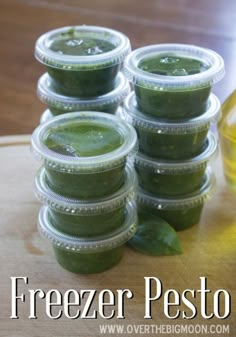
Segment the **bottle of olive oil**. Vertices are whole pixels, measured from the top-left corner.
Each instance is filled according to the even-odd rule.
[[[236,192],[236,90],[234,90],[232,94],[226,99],[222,106],[222,117],[218,126],[219,127],[220,143],[223,161],[224,173],[227,182],[230,188]]]

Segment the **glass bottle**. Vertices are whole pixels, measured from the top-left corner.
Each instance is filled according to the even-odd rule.
[[[229,187],[236,193],[236,89],[231,94],[225,101],[222,106],[222,117],[220,121],[218,126],[219,130],[221,151],[222,155],[224,172],[225,178]]]

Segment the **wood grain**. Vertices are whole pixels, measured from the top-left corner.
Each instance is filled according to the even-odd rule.
[[[236,335],[236,290],[235,286],[236,272],[236,211],[235,207],[236,197],[230,194],[225,185],[222,173],[221,161],[217,160],[214,167],[217,176],[218,188],[212,200],[206,203],[200,223],[192,228],[178,233],[184,250],[182,255],[166,257],[152,257],[143,255],[127,247],[123,259],[117,266],[103,273],[88,276],[72,274],[62,269],[56,262],[50,244],[40,237],[37,231],[37,218],[40,205],[36,200],[33,194],[33,181],[38,165],[33,159],[29,150],[29,145],[21,145],[29,138],[20,136],[18,146],[16,137],[5,137],[7,147],[1,141],[0,150],[0,156],[2,162],[0,180],[1,191],[0,198],[0,276],[0,337],[55,337],[82,337],[101,336],[99,329],[99,324],[121,324],[125,326],[133,324],[155,324],[159,326],[165,324],[179,324],[230,325],[230,334],[225,335],[232,337]],[[39,289],[47,290],[56,288],[63,293],[69,289],[96,289],[99,293],[103,288],[112,290],[128,288],[134,293],[134,298],[125,302],[125,320],[112,319],[108,321],[99,317],[95,320],[89,319],[70,320],[64,317],[58,320],[51,320],[45,316],[45,301],[38,299],[37,310],[38,320],[28,320],[29,312],[28,289]],[[228,319],[222,320],[214,318],[208,321],[201,318],[199,296],[193,301],[199,311],[197,317],[191,321],[180,319],[173,321],[166,318],[163,312],[163,299],[152,305],[153,319],[144,321],[144,276],[152,276],[157,277],[163,282],[163,291],[174,289],[181,293],[185,289],[199,289],[201,276],[207,277],[208,287],[213,293],[217,290],[222,288],[230,292],[232,299],[231,315]],[[11,310],[11,290],[10,277],[26,275],[29,279],[29,285],[25,285],[20,281],[18,291],[26,293],[26,303],[19,302],[19,320],[10,320]],[[212,308],[212,292],[208,297],[208,313]],[[91,310],[97,309],[98,302],[96,298]],[[186,334],[177,334],[181,337],[186,337]],[[135,336],[142,335],[133,333],[129,336]],[[204,333],[196,336],[205,337]],[[181,305],[182,310],[187,308]],[[219,335],[209,335],[216,337]]]
[[[171,42],[191,43],[210,48],[221,54],[225,61],[226,69],[226,76],[221,82],[215,85],[214,91],[222,101],[228,96],[235,86],[236,71],[235,62],[236,34],[235,26],[236,12],[236,2],[232,0],[225,1],[221,0],[210,1],[178,0],[149,0],[145,2],[138,0],[100,0],[96,2],[92,0],[0,0],[0,28],[1,50],[0,59],[1,63],[0,86],[1,111],[0,118],[0,135],[31,133],[38,123],[40,116],[46,107],[36,98],[36,87],[38,78],[46,70],[34,58],[34,45],[37,38],[43,33],[54,28],[67,25],[82,24],[100,25],[110,27],[122,31],[130,37],[133,49],[148,44]]]

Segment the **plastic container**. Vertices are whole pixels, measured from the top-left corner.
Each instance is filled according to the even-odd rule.
[[[51,241],[57,261],[61,266],[69,271],[76,273],[88,274],[101,272],[110,268],[119,262],[123,255],[125,243],[135,234],[137,223],[137,215],[135,209],[130,209],[122,226],[118,230],[114,231],[108,235],[99,236],[88,239],[82,239],[78,237],[66,235],[53,227],[50,220],[48,209],[47,207],[43,206],[40,211],[39,216],[38,228],[41,235]]]
[[[137,196],[138,208],[141,212],[142,210],[153,214],[155,214],[169,223],[174,229],[178,231],[186,229],[198,223],[199,223],[205,201],[210,198],[215,189],[216,183],[215,176],[211,170],[207,170],[205,177],[204,183],[202,184],[201,188],[193,193],[184,196],[168,197],[159,197],[140,189]]]
[[[41,101],[47,104],[53,116],[58,115],[64,113],[78,111],[100,111],[114,114],[123,100],[127,96],[130,91],[130,87],[128,82],[122,73],[118,74],[115,81],[115,88],[110,92],[101,96],[89,99],[83,99],[75,97],[67,96],[58,94],[53,88],[51,79],[47,73],[43,74],[38,81],[37,92],[38,96]]]
[[[40,118],[40,124],[42,124],[46,122],[55,117],[54,115],[53,117],[53,115],[49,109],[46,109],[42,114]],[[115,115],[120,116],[121,116],[122,112],[120,111],[122,111],[122,107],[120,106],[115,113]]]
[[[220,55],[211,50],[192,45],[182,44],[160,44],[143,47],[135,50],[128,55],[125,61],[124,66],[125,73],[130,82],[133,83],[137,101],[138,107],[143,113],[157,117],[167,119],[192,118],[200,115],[206,111],[207,107],[207,101],[211,91],[212,85],[221,79],[224,74],[224,62]]]
[[[123,224],[127,212],[130,212],[130,208],[136,207],[134,201],[136,199],[137,179],[135,174],[131,165],[127,165],[126,168],[125,183],[117,192],[107,198],[97,199],[91,201],[71,199],[65,198],[51,191],[45,180],[45,169],[41,168],[35,180],[35,193],[38,199],[45,205],[49,206],[49,210],[48,210],[51,223],[54,227],[65,234],[83,237],[90,237],[100,235],[108,234],[118,228]]]
[[[136,102],[134,93],[131,93],[125,101],[124,107],[123,118],[132,124],[135,128],[137,132],[139,141],[139,147],[140,151],[147,155],[156,158],[171,159],[185,159],[190,158],[204,151],[205,141],[211,124],[219,119],[221,106],[219,100],[215,95],[211,94],[208,102],[208,106],[205,113],[198,117],[186,120],[181,120],[173,122],[161,120],[142,114],[136,107]]]
[[[36,157],[44,161],[46,176],[46,180],[50,188],[56,193],[71,198],[88,199],[100,198],[115,193],[124,184],[125,178],[125,165],[128,157],[135,153],[137,138],[135,130],[132,126],[115,116],[106,113],[88,112],[74,112],[55,117],[36,128],[32,136],[31,143],[32,150]]]
[[[214,135],[210,133],[207,140],[207,145],[204,151],[199,155],[188,160],[177,161],[157,160],[139,153],[136,156],[134,160],[134,164],[138,175],[139,185],[148,192],[158,195],[167,196],[174,196],[187,194],[195,191],[200,188],[203,183],[206,168],[209,161],[216,157],[218,148],[218,144]]]
[[[37,39],[35,49],[35,57],[48,68],[47,70],[52,79],[53,86],[57,92],[69,96],[76,96],[82,98],[98,97],[113,90],[115,86],[115,79],[120,69],[124,59],[131,50],[130,42],[127,36],[117,31],[108,28],[82,25],[83,26],[65,27],[59,28],[48,32]]]

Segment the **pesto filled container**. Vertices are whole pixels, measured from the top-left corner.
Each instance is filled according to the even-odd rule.
[[[105,235],[119,228],[123,223],[127,213],[130,213],[130,208],[135,208],[135,204],[137,185],[137,180],[131,165],[127,165],[125,174],[125,183],[117,192],[105,198],[90,200],[69,199],[61,196],[55,193],[50,189],[45,180],[45,169],[41,167],[35,180],[35,193],[38,199],[44,204],[48,206],[48,216],[53,227],[66,234],[82,237],[92,237],[100,235]]]
[[[51,223],[47,206],[43,206],[40,211],[39,215],[38,228],[41,235],[51,241],[57,262],[64,268],[69,271],[76,273],[88,274],[101,272],[112,267],[120,261],[123,255],[126,242],[135,234],[137,223],[137,216],[136,211],[133,207],[127,212],[126,217],[122,225],[116,230],[106,235],[102,235],[91,238],[82,238],[75,236],[67,235],[56,229]]]
[[[42,124],[36,128],[32,135],[31,142],[31,148],[36,157],[42,160],[45,168],[45,179],[49,187],[56,193],[69,198],[82,199],[91,199],[104,197],[116,192],[125,183],[125,168],[128,157],[132,156],[136,149],[137,137],[135,130],[132,126],[119,118],[110,114],[84,111],[65,114],[56,117]]]
[[[136,99],[134,93],[131,93],[126,99],[124,105],[124,110],[122,114],[123,118],[132,124],[135,128],[137,132],[139,141],[139,150],[143,153],[154,158],[171,159],[186,159],[197,155],[204,151],[207,135],[211,124],[219,120],[221,112],[221,107],[219,99],[213,94],[211,94],[208,102],[206,111],[200,116],[194,118],[176,121],[162,120],[143,114],[137,107]]]
[[[201,187],[196,191],[192,193],[182,196],[160,197],[153,194],[145,191],[143,189],[139,189],[137,198],[138,206],[139,211],[145,211],[158,216],[168,222],[174,229],[178,231],[186,229],[194,225],[199,223],[201,217],[204,204],[212,195],[215,189],[216,183],[215,177],[213,173],[209,168],[206,172],[204,181]]]
[[[96,97],[88,99],[83,99],[76,97],[62,95],[56,92],[52,84],[52,81],[49,75],[46,73],[41,76],[38,82],[37,89],[37,94],[40,100],[46,104],[47,104],[51,112],[51,116],[54,116],[65,113],[79,111],[99,111],[114,114],[117,110],[119,106],[123,101],[130,91],[130,87],[128,82],[122,73],[120,71],[117,76],[115,80],[115,85],[114,89],[110,92],[106,94]]]
[[[65,27],[59,28],[48,32],[37,39],[35,49],[35,57],[46,66],[48,72],[52,80],[52,85],[58,93],[69,96],[76,96],[82,98],[98,97],[112,91],[115,87],[115,79],[125,58],[131,49],[128,37],[118,31],[111,29],[102,27],[81,25],[83,26]]]
[[[200,154],[187,160],[158,160],[147,156],[141,153],[137,154],[134,159],[134,164],[138,177],[140,187],[149,192],[159,196],[182,196],[200,189],[205,179],[205,173],[208,163],[215,158],[218,152],[218,144],[216,138],[213,133],[210,132],[206,141],[206,145],[204,151]]]
[[[124,66],[125,74],[129,80],[134,86],[138,109],[146,114],[165,119],[187,119],[196,117],[207,111],[207,103],[213,84],[219,81],[224,76],[224,62],[220,55],[211,50],[192,45],[182,44],[161,44],[146,46],[135,50],[128,55],[125,61]]]

